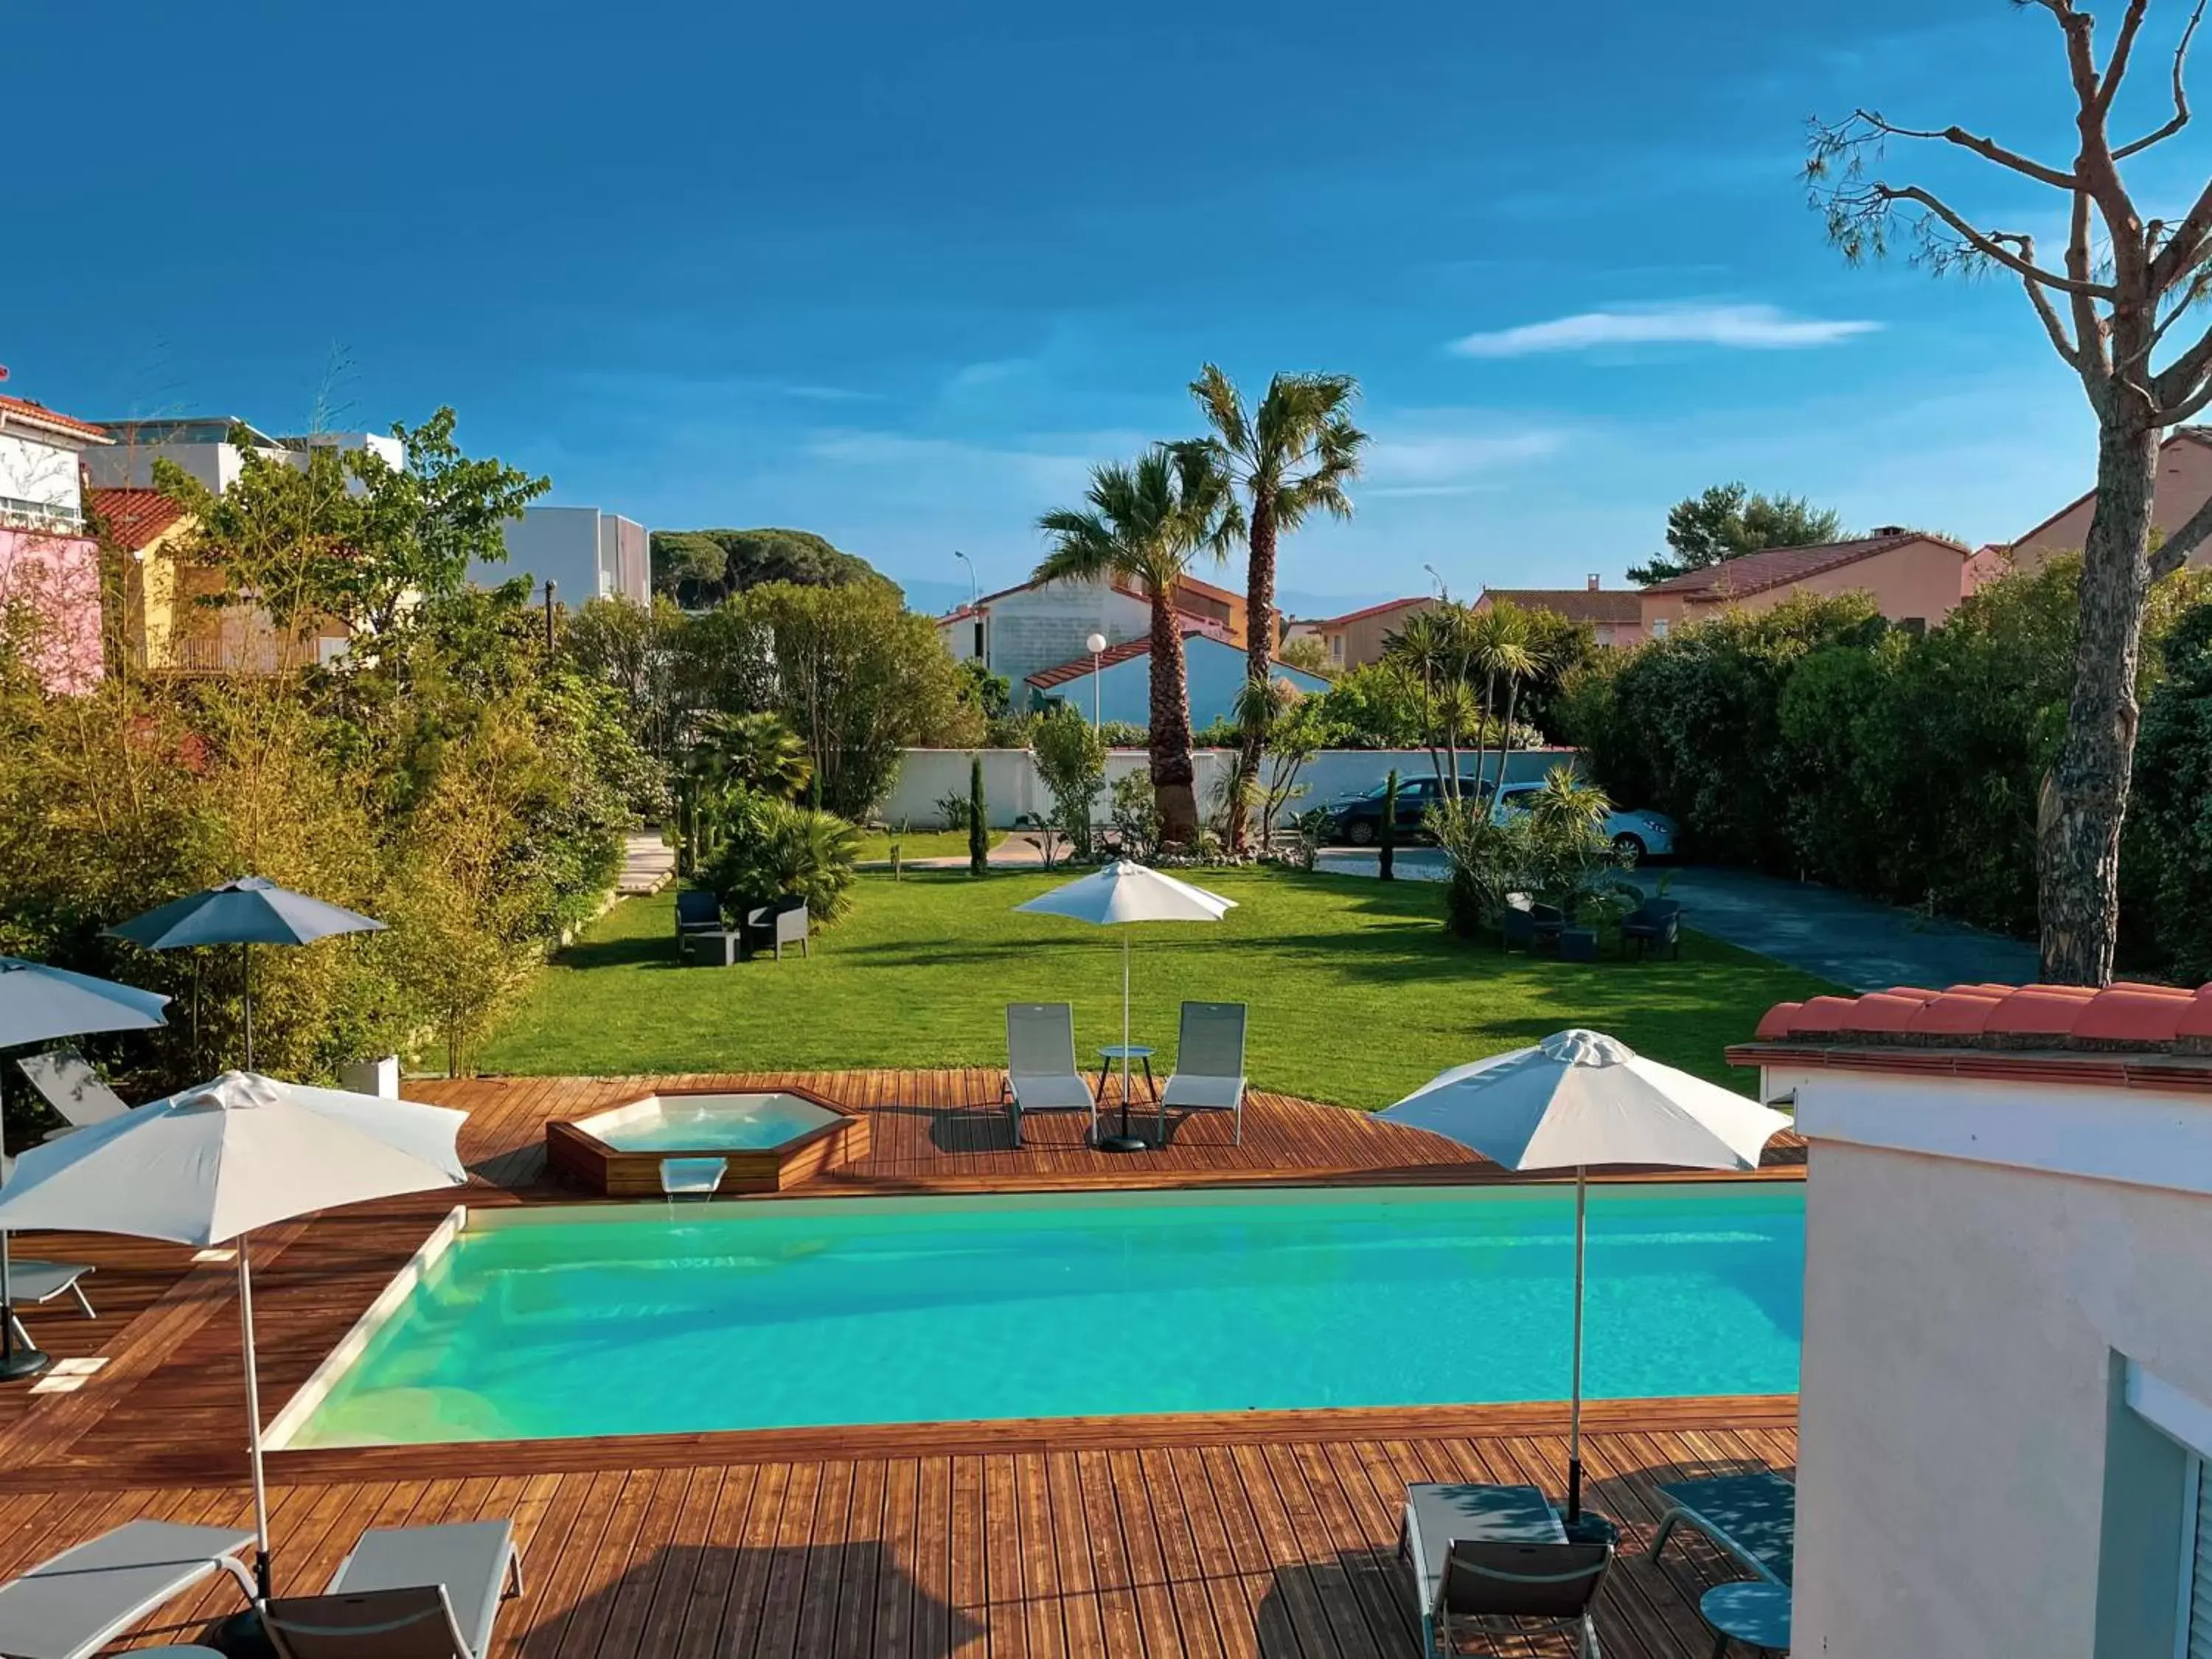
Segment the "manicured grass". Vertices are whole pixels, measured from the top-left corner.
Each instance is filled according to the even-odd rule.
[[[1248,1070],[1255,1085],[1360,1108],[1382,1107],[1444,1068],[1580,1024],[1607,1031],[1653,1056],[1748,1091],[1753,1079],[1725,1065],[1723,1046],[1747,1038],[1770,1005],[1834,989],[1813,977],[1698,936],[1686,937],[1680,962],[1568,963],[1454,944],[1441,932],[1435,885],[1269,871],[1200,872],[1199,883],[1238,902],[1223,922],[1133,927],[1133,1039],[1155,1044],[1159,1074],[1170,1065],[1181,1000],[1244,1000],[1252,1007]],[[677,965],[671,895],[623,902],[551,966],[482,1056],[485,1070],[582,1074],[795,1068],[904,1067],[1005,1063],[1004,1006],[1010,1000],[1070,1000],[1083,1061],[1121,1036],[1121,932],[1012,909],[1067,877],[1026,870],[976,878],[950,871],[860,877],[852,915],[817,938],[811,959],[758,960],[725,970]]]
[[[966,830],[912,830],[897,836],[903,860],[967,855],[969,851]],[[859,861],[889,860],[891,835],[883,830],[863,830],[860,836]],[[989,842],[994,848],[1006,839],[1005,830],[993,830],[989,834]]]

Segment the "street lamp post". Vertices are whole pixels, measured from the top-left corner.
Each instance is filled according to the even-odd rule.
[[[1094,632],[1085,640],[1086,647],[1093,659],[1094,711],[1094,732],[1100,730],[1103,725],[1101,718],[1102,700],[1100,658],[1108,643],[1103,634]]]

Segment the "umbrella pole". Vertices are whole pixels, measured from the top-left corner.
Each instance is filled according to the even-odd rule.
[[[1123,973],[1124,1012],[1122,1045],[1121,1115],[1121,1133],[1126,1139],[1129,1135],[1129,1115],[1131,1078],[1131,1061],[1129,1048],[1131,1039],[1130,975],[1131,939],[1126,926],[1122,931],[1124,947]]]
[[[250,1269],[250,1232],[240,1235],[237,1243],[238,1285],[241,1328],[244,1376],[248,1408],[249,1451],[257,1546],[255,1576],[261,1600],[265,1601],[271,1594],[268,1507],[264,1468]]]
[[[1567,1523],[1571,1527],[1580,1519],[1581,1508],[1582,1466],[1579,1453],[1580,1419],[1582,1405],[1586,1236],[1586,1167],[1577,1166],[1575,1271],[1572,1350],[1573,1373],[1571,1417]]]
[[[243,960],[243,1012],[245,1069],[250,1073],[254,1067],[252,1011],[252,943],[244,943],[241,946]]]

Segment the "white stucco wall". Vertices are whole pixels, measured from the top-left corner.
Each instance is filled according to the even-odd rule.
[[[1110,646],[1143,636],[1149,628],[1149,608],[1144,601],[1121,593],[1102,583],[1065,581],[1020,591],[991,601],[985,624],[985,657],[991,672],[1008,678],[1018,698],[1027,692],[1024,682],[1028,675],[1086,655],[1086,640],[1093,632],[1103,634]],[[973,625],[956,624],[949,630],[957,655],[966,655]]]
[[[1946,1654],[1966,1659],[2112,1659],[2144,1643],[2119,1633],[2114,1577],[2142,1565],[2143,1549],[2110,1547],[2165,1501],[2152,1480],[2108,1482],[2120,1369],[2130,1359],[2200,1400],[2212,1401],[2212,1195],[2173,1186],[2212,1184],[2212,1097],[2056,1085],[1813,1075],[1797,1084],[1800,1124],[1810,1139],[1794,1651],[1837,1659]],[[2152,1568],[2142,1619],[2171,1618],[2173,1580]],[[2108,1179],[2054,1172],[2093,1159]],[[2152,1547],[2172,1529],[2151,1524]]]
[[[58,444],[22,430],[0,431],[0,495],[49,507],[74,511],[81,508],[79,451],[75,447]]]
[[[599,510],[595,507],[530,507],[520,519],[509,521],[501,531],[508,555],[504,563],[474,562],[469,579],[486,586],[495,586],[526,574],[538,590],[549,580],[556,583],[557,600],[564,605],[576,606],[603,593]]]
[[[985,757],[987,803],[990,822],[996,827],[1010,827],[1018,815],[1043,815],[1052,806],[1028,750],[907,750],[891,793],[875,814],[884,822],[934,828],[939,820],[934,803],[945,793],[969,788],[970,755],[979,752]],[[1310,790],[1297,808],[1322,804],[1335,796],[1380,785],[1394,766],[1404,778],[1431,774],[1431,763],[1426,751],[1329,750],[1316,756],[1298,775]],[[1554,765],[1575,762],[1571,750],[1518,750],[1508,758],[1507,781],[1539,779]],[[1200,749],[1194,757],[1199,799],[1208,804],[1232,763],[1231,751]],[[1109,750],[1108,784],[1125,772],[1148,769],[1150,757],[1142,748]],[[1096,805],[1099,822],[1108,815],[1103,791]]]

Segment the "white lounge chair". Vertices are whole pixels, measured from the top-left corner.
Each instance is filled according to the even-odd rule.
[[[20,1059],[16,1063],[42,1098],[65,1120],[66,1127],[49,1133],[47,1139],[124,1115],[129,1105],[110,1090],[82,1054],[66,1046]]]
[[[113,1638],[217,1570],[229,1571],[250,1604],[254,1596],[254,1583],[237,1557],[255,1540],[252,1532],[138,1519],[53,1556],[0,1588],[0,1651],[15,1659],[82,1659],[107,1646]]]
[[[1006,1022],[1009,1060],[1005,1097],[1012,1121],[1014,1145],[1021,1146],[1021,1118],[1024,1112],[1082,1110],[1090,1115],[1090,1138],[1097,1139],[1098,1101],[1077,1065],[1071,1006],[1065,1003],[1024,1003],[1007,1006]]]
[[[1247,1008],[1243,1003],[1183,1002],[1182,1008],[1176,1066],[1158,1098],[1159,1141],[1164,1145],[1167,1112],[1170,1108],[1188,1111],[1226,1110],[1234,1114],[1234,1139],[1241,1146],[1242,1105],[1246,1089],[1244,1069]]]
[[[263,1622],[281,1659],[484,1659],[502,1600],[523,1594],[520,1560],[509,1522],[501,1520],[366,1531],[322,1596],[273,1598],[263,1606]]]

